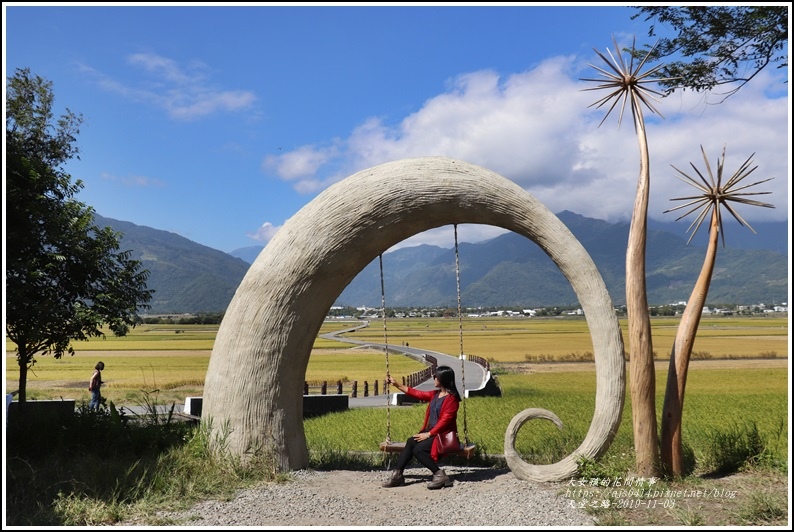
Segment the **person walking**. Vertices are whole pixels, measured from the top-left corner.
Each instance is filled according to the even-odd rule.
[[[89,404],[89,410],[95,410],[99,408],[101,401],[100,389],[103,383],[101,373],[105,366],[103,362],[99,361],[96,365],[90,380],[88,389],[91,393],[91,400]]]
[[[444,435],[450,432],[457,434],[457,414],[461,398],[456,386],[454,370],[448,366],[437,366],[433,374],[436,390],[424,391],[399,384],[391,375],[387,375],[387,382],[409,396],[428,403],[422,427],[418,433],[407,439],[405,446],[400,454],[391,478],[382,485],[387,488],[397,487],[405,484],[404,469],[413,458],[433,473],[432,479],[427,485],[428,490],[452,486],[452,481],[445,472],[436,464],[443,454],[441,450],[441,444],[437,435]]]

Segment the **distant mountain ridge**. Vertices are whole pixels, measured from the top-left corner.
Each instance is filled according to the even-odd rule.
[[[506,233],[490,240],[474,244],[462,243],[459,247],[461,297],[464,307],[520,306],[525,308],[576,305],[578,300],[568,282],[556,266],[535,243],[515,233]],[[736,229],[750,232],[745,228],[734,227],[727,229],[726,248],[720,244],[707,302],[730,303],[788,302],[788,256],[773,250],[753,249],[735,249],[728,246]],[[425,246],[422,259],[418,258],[416,248],[403,248],[383,256],[384,280],[387,306],[457,306],[454,250]],[[649,229],[646,253],[646,286],[649,304],[658,305],[687,301],[704,261],[705,246],[688,245],[685,225],[681,231],[683,237],[664,230]],[[625,304],[625,260],[629,226],[628,222],[613,224],[564,211],[557,215],[586,249],[600,272],[615,305]],[[340,295],[337,302],[343,305],[380,307],[380,273],[377,261],[373,261]]]
[[[244,275],[263,247],[254,246],[238,249],[229,254],[196,243],[173,233],[97,216],[97,225],[108,225],[124,234],[120,249],[129,249],[151,273],[147,284],[155,293],[148,313],[224,312]],[[462,304],[467,307],[519,306],[523,308],[576,305],[577,299],[567,280],[539,247],[531,241],[515,233],[506,233],[490,240],[473,244],[461,242],[459,249]],[[788,302],[788,238],[780,239],[781,233],[787,234],[787,222],[752,224],[758,235],[736,224],[726,227],[726,247],[720,246],[707,302],[744,304]],[[457,307],[454,250],[430,245],[421,245],[401,249],[383,255],[386,304],[391,307]],[[686,223],[666,224],[649,222],[646,257],[648,302],[653,306],[688,300],[704,259],[705,227],[701,228],[693,242],[687,245]],[[629,224],[607,222],[564,211],[557,214],[594,259],[615,305],[625,304],[625,257]],[[376,258],[346,287],[337,300],[338,305],[379,307],[381,303],[380,272]],[[752,239],[761,235],[764,230],[770,235],[756,241]],[[752,247],[767,244],[771,249]]]
[[[194,242],[174,233],[94,215],[97,226],[108,226],[123,233],[119,249],[132,251],[132,258],[142,261],[144,268],[151,272],[146,285],[155,291],[148,314],[176,313],[224,312],[250,264],[226,253]]]

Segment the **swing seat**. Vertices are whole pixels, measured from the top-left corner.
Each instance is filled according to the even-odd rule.
[[[405,446],[405,442],[391,442],[385,441],[380,444],[380,451],[392,453],[401,453]],[[461,449],[455,453],[447,453],[444,455],[452,455],[462,457],[469,459],[475,454],[476,446],[471,443],[466,444],[461,444]]]

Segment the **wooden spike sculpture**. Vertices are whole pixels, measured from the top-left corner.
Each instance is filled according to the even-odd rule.
[[[651,100],[659,101],[652,94],[662,96],[660,92],[649,89],[645,84],[658,82],[665,78],[651,78],[663,65],[656,66],[644,73],[640,73],[652,50],[635,67],[633,56],[628,65],[619,52],[617,61],[608,50],[609,58],[595,50],[608,66],[611,72],[592,65],[603,77],[595,79],[583,78],[583,80],[597,82],[598,86],[584,90],[609,89],[611,93],[589,106],[598,108],[613,101],[599,127],[615,107],[622,101],[618,123],[619,127],[628,101],[631,108],[640,151],[640,170],[627,247],[626,262],[626,294],[630,358],[630,375],[634,440],[637,475],[649,477],[658,475],[658,443],[655,402],[655,375],[652,338],[646,291],[645,256],[650,178],[648,146],[642,109],[643,104],[651,111],[661,115],[652,105]],[[616,51],[618,47],[613,37]]]
[[[741,225],[745,225],[755,233],[751,226],[732,208],[729,202],[736,202],[756,206],[769,207],[773,205],[749,199],[743,196],[765,193],[739,192],[772,179],[771,178],[738,188],[739,183],[758,167],[750,168],[752,156],[723,184],[725,148],[717,165],[717,175],[715,180],[704,149],[700,146],[708,174],[708,181],[695,166],[691,165],[699,177],[699,181],[673,167],[689,183],[701,191],[702,195],[676,198],[672,201],[683,200],[687,203],[666,211],[670,212],[687,207],[692,208],[676,220],[683,218],[695,211],[700,211],[696,218],[686,231],[692,230],[689,243],[705,219],[710,215],[709,241],[703,266],[687,304],[678,328],[671,354],[662,417],[661,460],[666,474],[681,476],[684,472],[682,432],[682,415],[688,366],[715,264],[719,235],[722,235],[724,247],[724,234],[720,207],[725,207]]]
[[[640,149],[640,174],[627,247],[626,270],[626,293],[631,357],[630,372],[635,452],[637,473],[646,476],[659,475],[659,453],[655,407],[655,376],[652,342],[645,281],[645,247],[647,228],[647,214],[650,179],[648,147],[641,104],[660,115],[650,102],[659,93],[641,85],[670,78],[650,79],[652,75],[661,69],[661,65],[639,74],[652,49],[635,69],[633,65],[634,48],[632,44],[631,62],[627,65],[619,53],[617,62],[610,53],[610,60],[596,50],[597,54],[607,63],[612,72],[593,66],[605,77],[585,80],[599,82],[598,86],[587,90],[610,89],[611,93],[591,105],[599,107],[614,99],[601,124],[622,99],[618,126],[622,120],[626,102],[630,102]],[[663,409],[661,462],[666,473],[681,476],[683,469],[683,447],[681,437],[681,423],[687,368],[714,266],[718,235],[723,232],[720,208],[723,204],[740,223],[752,229],[727,202],[734,201],[751,205],[767,207],[771,205],[743,198],[750,193],[738,192],[767,180],[736,189],[737,184],[756,168],[748,169],[751,158],[722,186],[723,156],[718,165],[718,175],[715,181],[706,160],[710,181],[697,171],[702,184],[678,170],[692,184],[704,192],[702,196],[679,198],[692,201],[675,209],[695,205],[683,217],[700,208],[701,212],[690,228],[695,227],[692,237],[711,210],[710,236],[705,262],[679,326],[671,357]]]

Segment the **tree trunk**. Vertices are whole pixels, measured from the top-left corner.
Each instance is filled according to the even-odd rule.
[[[681,430],[685,388],[688,366],[702,313],[710,284],[717,253],[719,231],[718,214],[716,207],[712,214],[709,242],[702,269],[681,319],[671,354],[662,417],[662,435],[661,458],[665,472],[677,476],[683,476],[683,448]]]
[[[651,329],[646,290],[645,256],[647,225],[647,212],[650,182],[649,159],[644,123],[641,113],[638,108],[634,116],[640,150],[640,172],[628,240],[626,260],[626,293],[630,358],[630,383],[635,452],[637,475],[649,477],[657,476],[658,446],[655,401],[655,375]]]
[[[20,351],[21,347],[18,347],[19,382],[18,385],[18,401],[23,404],[26,400],[26,386],[29,358],[25,352]]]

